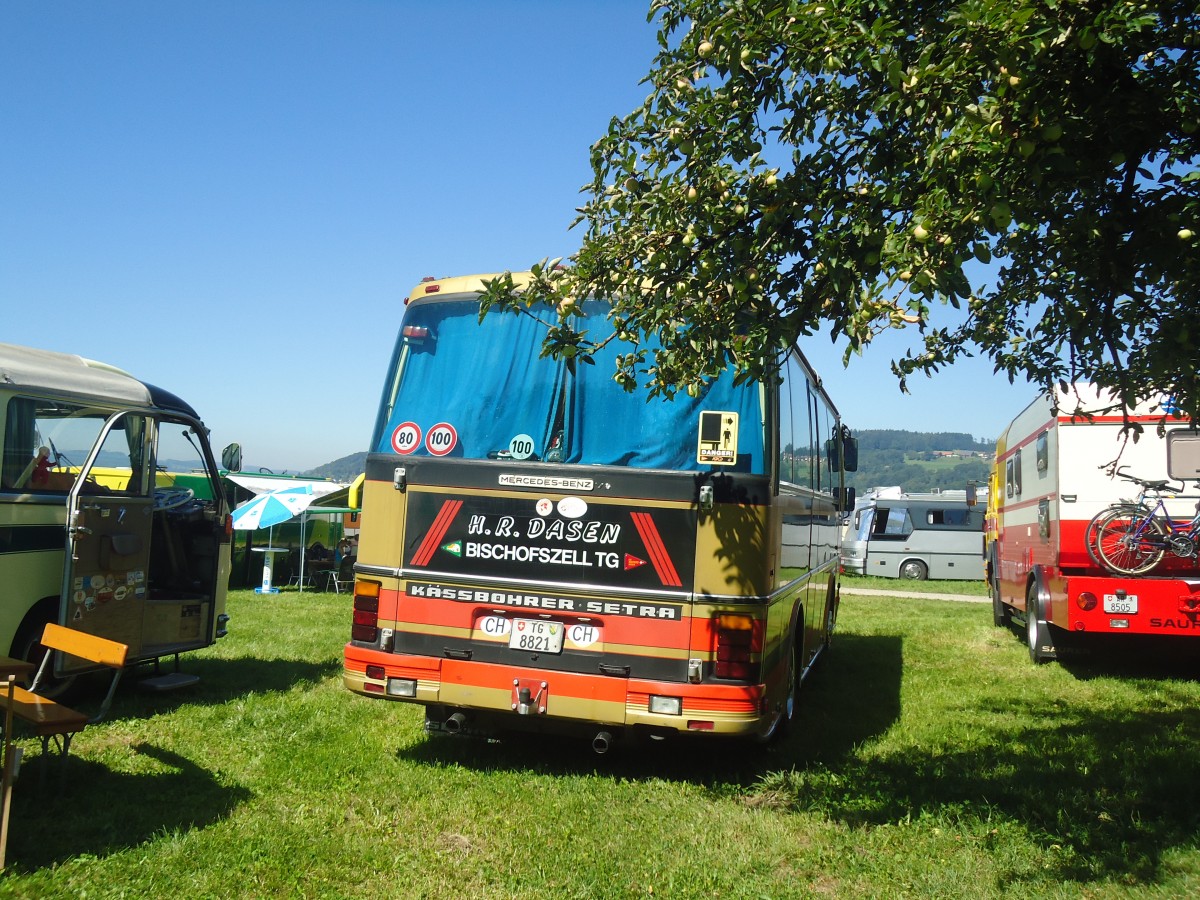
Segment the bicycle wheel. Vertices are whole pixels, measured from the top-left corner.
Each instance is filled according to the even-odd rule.
[[[1098,550],[1098,543],[1097,539],[1099,526],[1102,521],[1116,514],[1121,513],[1128,515],[1137,513],[1150,514],[1149,509],[1133,503],[1125,502],[1110,505],[1104,508],[1091,519],[1085,529],[1084,538],[1084,543],[1090,559],[1096,566],[1104,566]]]
[[[1117,510],[1096,524],[1096,548],[1102,564],[1117,574],[1135,575],[1149,572],[1160,562],[1165,554],[1166,528],[1158,518],[1140,511]]]

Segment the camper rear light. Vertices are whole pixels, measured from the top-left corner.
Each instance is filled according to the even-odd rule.
[[[715,677],[750,681],[757,680],[759,667],[753,660],[755,653],[761,653],[762,641],[762,622],[748,615],[723,613],[714,617],[716,639],[714,673]]]
[[[1089,591],[1083,591],[1077,596],[1076,601],[1078,608],[1084,611],[1092,611],[1098,604],[1098,599],[1096,595]]]
[[[649,712],[655,714],[677,716],[681,715],[682,711],[682,698],[673,696],[651,695],[649,699]]]

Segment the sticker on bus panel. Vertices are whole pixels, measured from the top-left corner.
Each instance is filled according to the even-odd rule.
[[[452,452],[457,444],[458,437],[457,432],[453,425],[445,422],[441,422],[431,427],[425,438],[425,447],[430,454],[436,456],[444,456]]]
[[[729,411],[704,411],[700,412],[697,463],[709,465],[735,465],[737,461],[738,431],[738,413]]]
[[[418,425],[410,421],[398,425],[394,430],[391,437],[391,446],[396,453],[402,455],[409,455],[421,445],[422,437],[422,431]]]

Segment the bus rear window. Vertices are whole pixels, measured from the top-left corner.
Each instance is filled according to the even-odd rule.
[[[765,472],[763,389],[755,383],[734,386],[732,370],[714,382],[695,399],[680,391],[672,400],[648,399],[642,389],[630,394],[613,380],[617,355],[631,348],[615,339],[596,354],[594,364],[578,364],[573,374],[563,362],[541,357],[542,341],[554,314],[493,313],[479,320],[478,302],[473,296],[412,303],[406,313],[372,442],[373,451],[406,455],[622,466],[657,469],[704,470],[709,467],[697,462],[697,440],[701,411],[736,412],[738,416],[736,471]],[[584,305],[589,340],[599,344],[611,329],[604,304],[589,302]]]

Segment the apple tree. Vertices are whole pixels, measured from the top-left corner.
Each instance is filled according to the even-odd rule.
[[[485,294],[484,305],[523,306],[534,300],[560,302],[559,321],[548,331],[546,353],[586,358],[598,325],[576,318],[568,297],[590,295],[612,298],[614,334],[631,343],[614,376],[628,387],[648,384],[652,393],[696,387],[732,362],[747,376],[771,375],[780,346],[826,325],[856,353],[884,328],[918,328],[920,349],[892,362],[898,378],[937,371],[961,355],[985,355],[1010,379],[1021,373],[1047,388],[1060,381],[1094,380],[1128,400],[1168,395],[1193,416],[1200,408],[1200,7],[1192,0],[1089,2],[1078,0],[966,0],[943,3],[887,3],[880,0],[654,0],[650,13],[660,41],[643,104],[611,125],[590,151],[594,177],[579,211],[585,237],[570,267],[536,266],[534,284],[520,297],[503,278]],[[662,342],[652,353],[637,344],[653,332]]]

